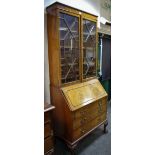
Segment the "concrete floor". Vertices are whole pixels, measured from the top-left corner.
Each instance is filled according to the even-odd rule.
[[[111,155],[111,102],[108,102],[108,127],[107,125],[108,132],[107,134],[103,134],[103,126],[102,126],[98,128],[97,129],[82,140],[79,142],[75,152],[76,154],[77,155]],[[56,138],[55,155],[70,155],[69,151],[66,145],[61,140],[57,139]]]

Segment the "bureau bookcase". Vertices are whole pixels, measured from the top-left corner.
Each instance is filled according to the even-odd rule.
[[[106,130],[107,120],[107,94],[104,89],[99,82],[97,78],[97,57],[97,16],[92,15],[90,14],[65,5],[64,5],[57,2],[47,7],[47,18],[48,40],[49,71],[50,73],[50,87],[51,101],[55,108],[53,113],[54,119],[54,134],[64,140],[67,144],[69,148],[74,149],[78,142],[87,135],[99,126],[103,124],[104,126],[104,131]]]

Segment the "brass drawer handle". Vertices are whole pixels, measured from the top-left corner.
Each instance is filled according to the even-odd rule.
[[[85,132],[84,128],[82,131],[81,129],[81,134],[84,134]]]
[[[86,116],[85,119],[84,117],[81,121],[81,125],[85,124],[87,120]]]
[[[98,106],[98,111],[100,114],[103,110],[103,105],[102,100],[99,100],[98,103],[99,108]]]

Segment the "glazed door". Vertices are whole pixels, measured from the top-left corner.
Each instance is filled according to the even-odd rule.
[[[80,44],[79,21],[79,17],[61,12],[59,14],[60,23],[59,21],[60,28],[59,26],[60,49],[60,57],[61,77],[61,83],[63,84],[80,80],[80,58],[79,60],[80,54]]]
[[[83,34],[82,32],[83,36],[83,79],[84,79],[96,76],[96,22],[91,21],[86,19],[83,19],[82,23],[83,29]]]

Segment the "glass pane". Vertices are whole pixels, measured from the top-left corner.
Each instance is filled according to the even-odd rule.
[[[80,54],[79,47],[79,24],[78,17],[73,16],[62,13],[59,14],[60,22],[60,29],[59,27],[60,35],[60,40],[61,58],[61,82],[64,83],[70,82],[74,81],[79,80],[79,52]]]
[[[83,23],[83,77],[84,79],[87,78],[91,77],[96,76],[96,23],[88,20],[85,20],[84,18]]]

